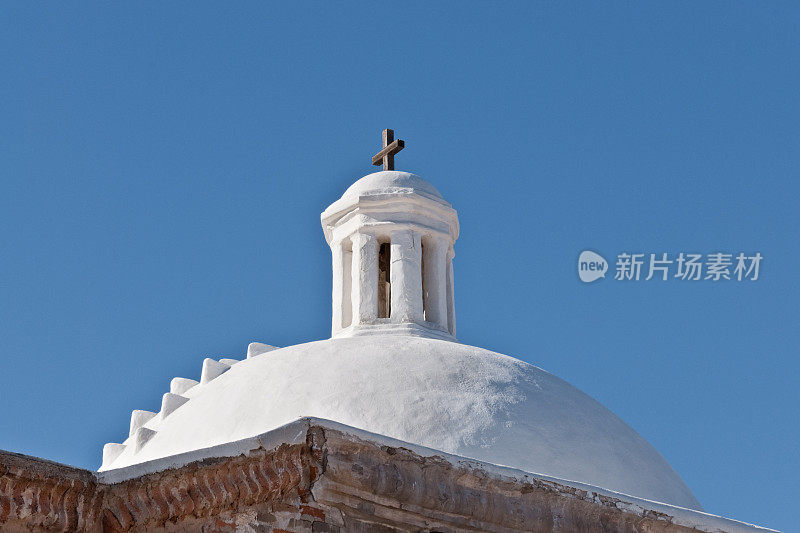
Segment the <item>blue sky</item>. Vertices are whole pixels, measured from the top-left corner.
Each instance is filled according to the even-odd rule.
[[[429,179],[459,211],[462,232],[454,259],[459,340],[519,357],[554,373],[598,399],[648,439],[677,470],[709,512],[794,531],[800,472],[798,281],[798,199],[800,195],[800,7],[776,2],[564,3],[345,3],[146,3],[6,4],[0,14],[0,378],[0,448],[96,469],[103,444],[125,438],[131,409],[156,410],[172,376],[198,377],[203,357],[241,357],[252,340],[283,346],[327,337],[330,324],[330,255],[319,225],[319,213],[359,177],[372,171],[370,156],[379,149],[380,130],[390,126],[407,144],[396,165]],[[587,248],[614,260],[617,253],[760,252],[764,258],[757,282],[578,280],[575,260]]]

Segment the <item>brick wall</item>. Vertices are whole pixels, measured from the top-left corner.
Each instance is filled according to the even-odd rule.
[[[671,516],[635,507],[622,500],[532,477],[525,482],[485,471],[472,462],[455,465],[439,457],[423,457],[407,449],[383,445],[327,427],[310,426],[304,443],[286,444],[270,450],[258,448],[237,457],[205,459],[179,468],[150,474],[111,485],[99,483],[91,472],[7,452],[0,452],[0,531],[127,531],[276,532],[517,531],[550,531],[677,532],[693,530],[674,524]]]

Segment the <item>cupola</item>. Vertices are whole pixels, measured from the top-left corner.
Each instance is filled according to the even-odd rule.
[[[321,215],[324,234],[332,252],[333,282],[332,337],[345,337],[378,334],[403,334],[454,340],[456,332],[455,322],[453,269],[454,245],[459,233],[457,213],[430,183],[414,174],[393,170],[393,155],[403,146],[401,141],[392,141],[391,129],[384,132],[384,147],[372,161],[383,161],[384,170],[364,176],[348,188],[339,200],[330,205]],[[400,148],[390,152],[399,143]]]

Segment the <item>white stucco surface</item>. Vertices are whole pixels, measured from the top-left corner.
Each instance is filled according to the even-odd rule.
[[[433,185],[416,175],[398,171],[382,171],[365,176],[358,180],[321,214],[321,224],[332,254],[333,285],[332,296],[332,337],[393,334],[423,336],[446,340],[455,340],[456,325],[453,292],[453,270],[454,246],[459,234],[458,214],[442,197]]]
[[[401,171],[381,171],[366,175],[355,182],[345,191],[341,198],[349,199],[356,198],[363,195],[388,194],[402,192],[413,192],[436,199],[443,200],[442,196],[432,184],[424,179],[414,174]]]
[[[100,470],[111,470],[259,435],[304,417],[325,418],[360,429],[451,454],[590,485],[687,508],[702,508],[678,475],[652,446],[610,411],[568,383],[536,367],[504,355],[458,343],[418,337],[391,335],[331,339],[277,349],[240,361],[212,380],[192,387],[183,394],[190,399],[165,417],[155,416],[144,425],[155,432],[138,450],[129,444],[115,460]]]

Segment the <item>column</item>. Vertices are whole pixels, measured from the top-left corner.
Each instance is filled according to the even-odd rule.
[[[421,235],[408,229],[392,233],[391,238],[391,321],[395,323],[400,322],[408,322],[423,323],[422,287],[421,268]]]
[[[449,244],[443,235],[435,235],[429,239],[425,240],[423,248],[423,282],[424,292],[423,296],[425,315],[425,320],[433,323],[443,330],[449,331],[448,313],[447,279],[448,259],[447,255]]]
[[[331,243],[333,277],[332,282],[332,336],[335,336],[343,326],[342,312],[343,308],[344,281],[345,275],[343,261],[343,246],[341,241],[335,241]]]
[[[372,235],[361,233],[356,233],[351,236],[352,244],[352,274],[351,278],[352,288],[351,298],[353,311],[352,316],[353,324],[374,323],[377,319],[378,251],[378,240]]]
[[[454,301],[454,273],[452,261],[454,257],[454,250],[451,245],[448,250],[447,255],[447,289],[448,329],[451,335],[454,337],[456,336],[456,327]]]

